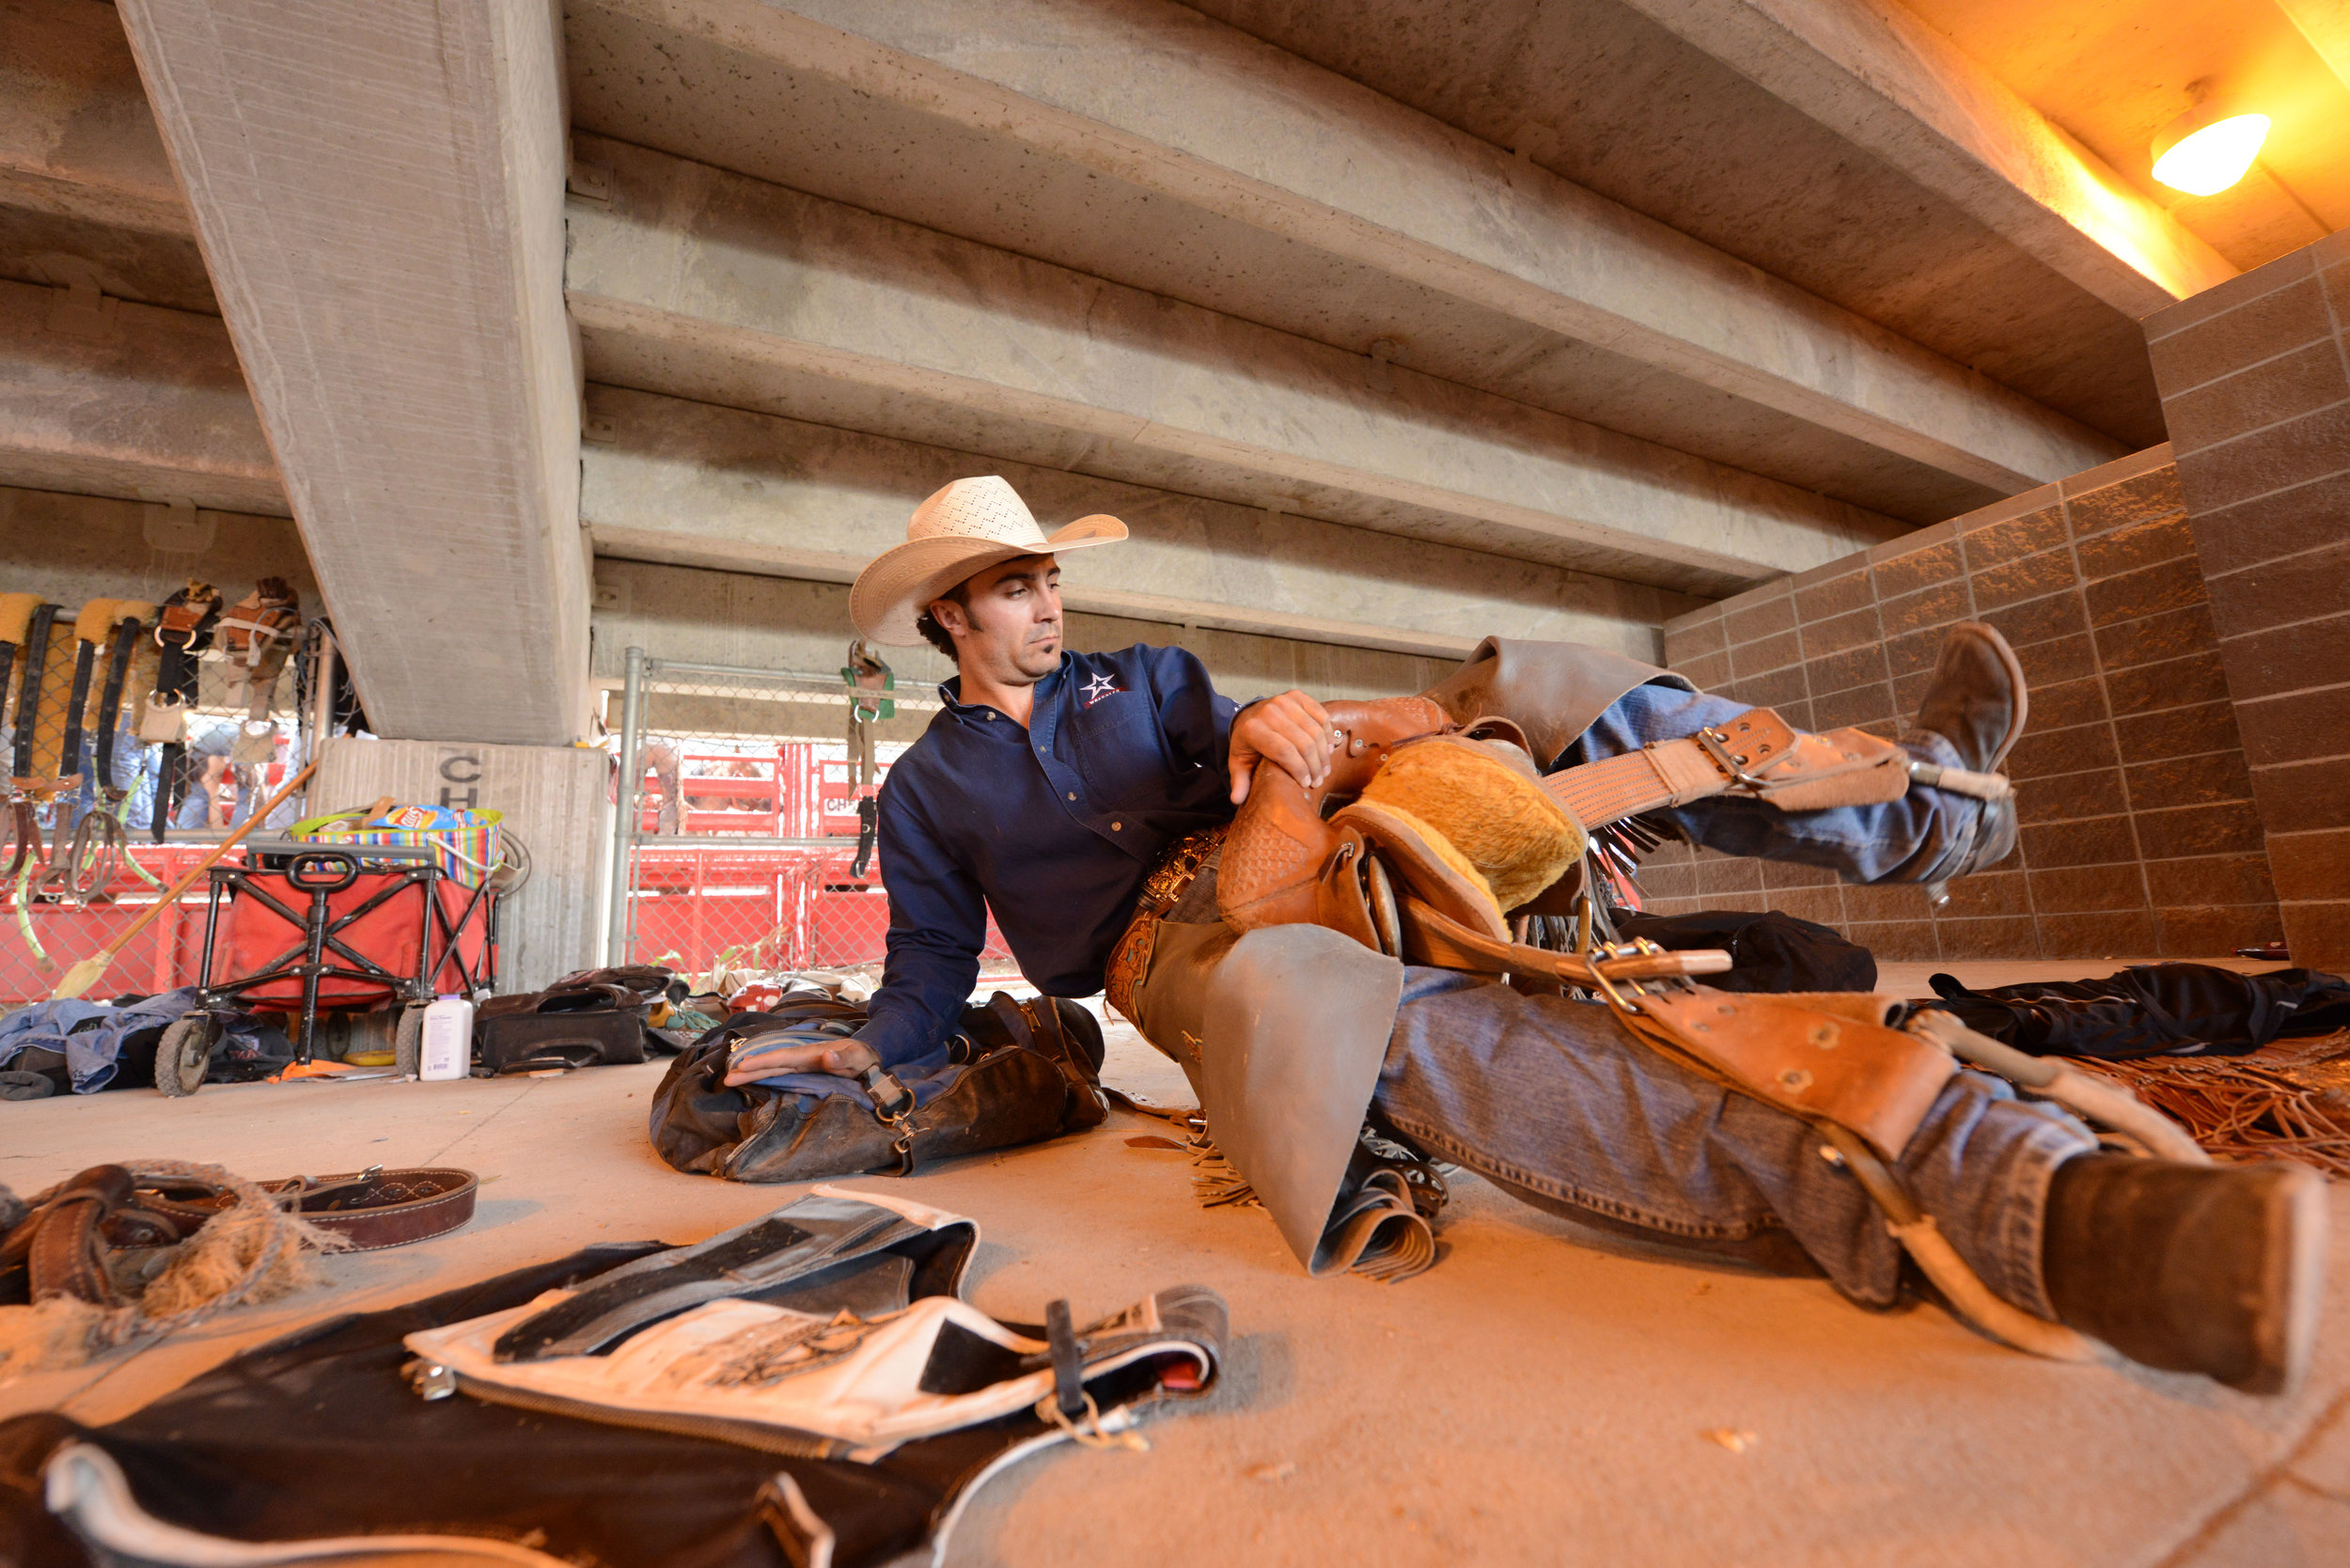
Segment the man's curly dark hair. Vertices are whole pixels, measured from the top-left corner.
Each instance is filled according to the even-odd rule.
[[[924,640],[951,661],[958,659],[952,637],[926,606],[917,617],[916,629]],[[967,594],[968,580],[937,596],[963,606],[968,611],[969,605]]]

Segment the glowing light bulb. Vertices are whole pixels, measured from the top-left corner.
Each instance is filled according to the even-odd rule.
[[[2223,118],[2190,133],[2159,152],[2152,171],[2157,181],[2193,196],[2208,196],[2228,189],[2244,177],[2264,143],[2272,122],[2264,114],[2244,114]]]

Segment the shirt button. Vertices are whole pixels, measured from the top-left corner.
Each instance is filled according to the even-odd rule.
[[[1122,823],[1114,821],[1111,825],[1113,831],[1119,831],[1122,830]]]
[[[1074,792],[1067,792],[1067,799],[1073,802],[1077,798]]]

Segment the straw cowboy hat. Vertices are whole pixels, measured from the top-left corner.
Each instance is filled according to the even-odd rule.
[[[859,634],[870,641],[904,647],[922,641],[916,622],[928,604],[986,568],[1021,556],[1057,553],[1125,540],[1129,531],[1120,519],[1102,513],[1080,518],[1047,537],[1011,485],[998,476],[957,478],[917,506],[907,525],[907,541],[884,553],[860,572],[852,589],[851,617]]]

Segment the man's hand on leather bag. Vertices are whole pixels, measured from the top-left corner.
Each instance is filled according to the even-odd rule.
[[[850,1039],[828,1043],[779,1047],[773,1052],[760,1054],[728,1074],[726,1083],[732,1087],[790,1073],[827,1073],[852,1078],[879,1063],[874,1051],[857,1040]]]
[[[1299,689],[1250,705],[1236,717],[1230,732],[1229,760],[1233,804],[1246,801],[1257,766],[1266,760],[1282,769],[1307,788],[1316,787],[1325,779],[1336,743],[1328,715],[1317,701]]]

